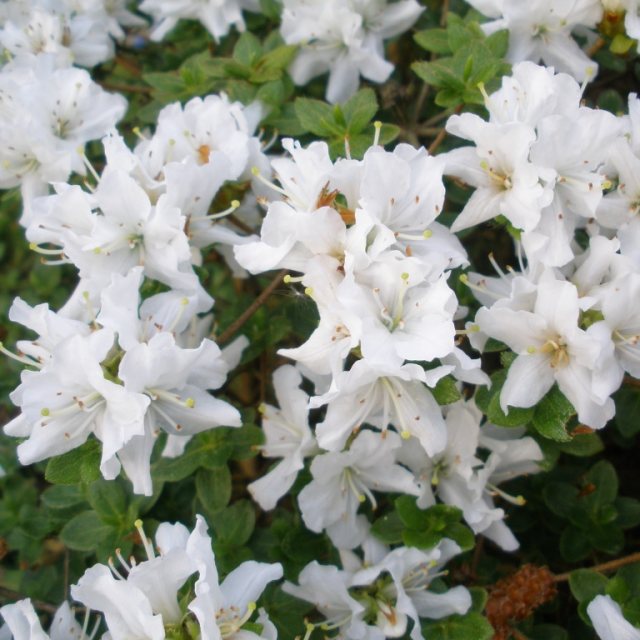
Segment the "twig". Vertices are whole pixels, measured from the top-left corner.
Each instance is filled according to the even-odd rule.
[[[226,343],[251,317],[281,283],[287,273],[286,269],[279,272],[248,308],[217,337],[216,342],[220,345]]]
[[[510,631],[512,636],[517,640],[529,640],[527,637],[518,630],[514,628],[511,628]]]
[[[70,563],[70,556],[69,549],[65,547],[64,556],[64,566],[63,577],[65,599],[69,599],[70,594],[69,589]]]
[[[429,155],[433,155],[444,139],[447,134],[446,128],[442,128],[436,137],[432,142],[428,149]]]
[[[232,224],[244,232],[252,235],[257,232],[233,214],[228,214],[226,217]]]
[[[35,608],[50,613],[55,613],[58,607],[52,604],[47,603],[42,601],[32,599],[31,602]],[[0,595],[9,599],[17,601],[22,599],[25,597],[23,595],[15,591],[8,589],[4,587],[0,587]]]
[[[601,49],[606,43],[605,39],[604,39],[600,37],[596,41],[586,52],[587,56],[591,57]]]
[[[588,568],[591,570],[601,572],[605,572],[612,571],[626,565],[635,563],[636,562],[640,562],[640,551],[627,556],[603,563]],[[568,581],[572,572],[568,572],[566,573],[554,575],[554,582],[561,582]]]
[[[428,149],[429,154],[432,155],[440,145],[446,136],[447,132],[444,126],[436,137],[432,142]],[[454,109],[454,114],[459,114],[462,110],[465,105],[461,104]]]
[[[443,0],[442,4],[440,25],[441,27],[445,27],[447,22],[447,18],[449,9],[449,0]]]
[[[115,58],[116,63],[123,67],[133,75],[137,77],[141,77],[142,73],[141,69],[132,61],[118,54]]]
[[[629,386],[640,387],[640,380],[637,379],[631,376],[626,375],[623,380],[623,383],[629,385]]]
[[[126,92],[133,93],[149,94],[152,92],[152,88],[150,87],[139,85],[131,85],[127,84],[113,83],[106,81],[101,81],[100,83],[103,88],[108,90],[126,93]]]
[[[477,571],[481,556],[483,551],[485,538],[479,535],[478,540],[473,553],[471,567],[471,575],[473,579],[477,579]]]

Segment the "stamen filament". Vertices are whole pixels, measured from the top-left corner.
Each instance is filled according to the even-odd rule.
[[[143,523],[141,519],[137,519],[134,524],[135,527],[138,532],[148,558],[150,560],[155,557],[155,553],[152,545],[145,533],[143,527]]]
[[[35,367],[40,369],[44,366],[40,363],[25,355],[20,356],[12,352],[5,348],[2,342],[0,342],[0,352],[6,356],[16,361],[26,365]]]

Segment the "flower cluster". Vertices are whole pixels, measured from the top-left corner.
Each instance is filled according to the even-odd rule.
[[[115,132],[104,140],[107,162],[95,188],[88,191],[76,185],[57,183],[55,194],[35,198],[24,221],[33,250],[53,259],[52,263],[70,262],[78,269],[80,281],[69,302],[57,314],[43,304],[33,308],[19,299],[12,305],[11,318],[38,334],[36,340],[20,342],[18,359],[36,370],[24,371],[21,384],[11,397],[22,413],[4,428],[7,434],[28,439],[17,448],[21,463],[28,464],[69,451],[85,442],[91,433],[103,443],[101,470],[105,478],[114,478],[123,466],[137,493],[151,494],[150,458],[156,437],[163,431],[169,433],[164,455],[178,456],[192,435],[215,426],[241,426],[240,413],[226,402],[213,398],[207,391],[221,387],[229,369],[237,363],[244,338],[224,357],[217,345],[206,337],[212,320],[196,315],[210,310],[214,299],[203,289],[192,265],[199,264],[199,249],[215,242],[242,242],[239,235],[214,223],[221,214],[208,212],[223,182],[243,180],[249,166],[263,163],[259,141],[251,135],[244,109],[223,97],[209,96],[206,100],[194,99],[184,107],[170,105],[160,114],[155,134],[130,151]],[[141,287],[152,280],[169,289],[142,299]],[[234,202],[227,211],[235,211],[240,205]]]
[[[300,45],[300,49],[290,69],[291,77],[297,85],[304,85],[316,76],[329,72],[329,79],[326,91],[326,99],[331,103],[344,102],[357,91],[360,76],[377,83],[386,81],[393,70],[393,65],[384,58],[383,41],[408,30],[415,22],[424,9],[414,0],[400,0],[394,3],[383,0],[362,1],[358,0],[311,0],[284,0],[281,29],[282,38],[289,44]]]
[[[529,63],[520,63],[498,91],[485,98],[490,115],[489,123],[474,115],[453,116],[446,125],[449,131],[476,143],[444,154],[445,171],[477,188],[452,227],[462,229],[502,214],[517,231],[522,271],[500,272],[498,279],[469,273],[468,281],[484,306],[477,312],[472,343],[482,350],[487,336],[507,344],[518,356],[511,366],[500,397],[501,408],[535,406],[555,383],[577,409],[579,421],[593,428],[602,428],[616,411],[610,395],[619,387],[625,372],[638,375],[636,346],[638,331],[634,289],[638,274],[635,212],[637,193],[633,169],[638,162],[631,133],[637,98],[631,95],[631,116],[621,118],[579,105],[581,89],[569,76]],[[580,233],[587,241],[579,243]]]
[[[177,24],[181,19],[198,20],[217,41],[228,34],[232,26],[240,31],[244,31],[245,25],[242,10],[258,12],[260,8],[258,0],[186,0],[143,0],[140,5],[140,9],[151,16],[154,22],[151,32],[151,39],[161,41]]]
[[[0,109],[3,115],[0,130],[0,188],[5,189],[20,186],[26,213],[34,196],[48,192],[48,183],[67,181],[72,172],[82,175],[86,173],[84,149],[87,142],[101,138],[122,118],[127,108],[127,102],[122,96],[107,93],[94,81],[86,70],[75,68],[73,64],[90,67],[111,58],[114,53],[114,39],[125,36],[121,25],[137,24],[141,20],[127,10],[123,1],[111,3],[109,8],[101,1],[78,3],[62,0],[29,3],[7,1],[0,10],[0,43],[5,50],[9,61],[0,68]]]
[[[77,583],[71,587],[71,596],[86,607],[85,623],[82,629],[75,620],[68,604],[64,603],[57,612],[48,636],[52,640],[75,638],[82,640],[93,639],[98,627],[87,636],[89,610],[102,613],[108,632],[102,637],[114,640],[163,640],[166,636],[203,640],[259,640],[276,640],[278,632],[261,609],[255,623],[249,623],[256,609],[256,601],[269,583],[282,577],[282,565],[248,561],[241,564],[220,583],[212,547],[204,518],[197,516],[196,526],[191,534],[184,525],[163,523],[158,526],[155,538],[158,555],[145,533],[139,520],[136,525],[147,555],[147,560],[137,562],[132,556],[128,561],[117,551],[119,567],[110,559],[108,565],[97,564],[87,570]],[[47,638],[29,601],[23,601],[3,607],[0,612],[15,640]],[[197,576],[191,597],[184,603],[182,590],[191,576]]]
[[[485,385],[487,380],[479,365],[456,346],[454,321],[458,301],[446,282],[451,269],[466,263],[465,251],[447,228],[435,221],[443,207],[442,163],[425,152],[402,144],[389,153],[374,144],[361,161],[346,159],[331,162],[326,146],[318,142],[305,149],[291,141],[285,142],[292,159],[273,159],[272,166],[281,186],[272,185],[283,198],[269,203],[261,232],[261,240],[234,248],[238,262],[252,272],[283,266],[303,274],[287,281],[300,282],[319,309],[319,325],[304,345],[279,351],[299,363],[299,371],[288,364],[274,372],[274,385],[281,409],[263,406],[264,456],[283,459],[272,471],[248,487],[263,508],[270,510],[292,485],[306,457],[315,456],[310,466],[312,481],[299,493],[299,503],[306,526],[314,532],[326,531],[338,548],[351,549],[361,544],[368,534],[368,520],[357,511],[367,497],[376,508],[375,492],[384,491],[416,496],[423,509],[435,503],[434,496],[462,509],[469,526],[511,550],[518,544],[503,521],[504,511],[494,507],[491,496],[499,482],[524,472],[535,472],[542,453],[535,442],[518,431],[505,438],[487,426],[480,429],[481,415],[471,402],[451,406],[445,416],[429,389],[449,372],[462,381]],[[308,409],[326,406],[326,414],[312,432],[308,424]],[[309,399],[301,389],[301,372],[315,383],[317,395]],[[475,453],[479,446],[491,453],[484,463]],[[431,362],[427,370],[415,361]]]
[[[593,29],[598,25],[606,31],[616,29],[618,23],[623,21],[628,37],[636,39],[640,36],[640,24],[637,3],[633,0],[538,0],[525,4],[517,0],[468,0],[469,4],[491,19],[482,26],[487,33],[493,33],[501,29],[507,29],[511,35],[508,56],[509,61],[515,63],[527,60],[544,64],[570,74],[579,81],[590,80],[598,73],[598,66],[574,40],[573,35],[580,35],[593,43],[595,37]],[[612,25],[612,29],[607,29],[607,25]]]

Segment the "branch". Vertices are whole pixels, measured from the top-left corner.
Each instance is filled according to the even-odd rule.
[[[286,269],[279,272],[248,308],[220,334],[216,340],[217,344],[221,345],[227,342],[251,317],[281,283],[287,273]]]
[[[58,608],[57,606],[41,601],[32,599],[31,602],[34,608],[50,613],[55,613]],[[15,591],[8,589],[4,587],[0,587],[0,595],[14,601],[25,599],[23,595]]]
[[[640,562],[640,551],[627,556],[590,567],[587,569],[600,572],[606,572],[615,570],[623,566],[637,562]],[[554,582],[561,582],[568,581],[572,572],[568,572],[561,574],[554,575]]]
[[[153,88],[146,86],[115,83],[105,81],[99,83],[103,88],[107,90],[114,91],[122,93],[132,93],[151,94]]]

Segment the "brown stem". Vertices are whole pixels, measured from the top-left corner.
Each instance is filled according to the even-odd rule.
[[[142,74],[141,69],[137,65],[137,64],[121,55],[117,55],[115,58],[116,63],[118,64],[135,76],[139,78]]]
[[[510,631],[511,635],[516,639],[514,640],[529,640],[527,637],[518,630],[514,628],[511,628]]]
[[[485,538],[483,536],[479,536],[474,550],[471,565],[471,574],[473,579],[477,579],[477,571],[484,547],[484,542]]]
[[[449,9],[449,0],[443,0],[441,10],[441,16],[440,25],[441,27],[445,27],[447,22],[447,18]]]
[[[637,379],[631,376],[626,375],[623,380],[623,383],[629,385],[629,386],[640,387],[640,380]]]
[[[598,38],[594,44],[587,50],[587,56],[591,57],[601,49],[606,43],[605,39],[602,38]]]
[[[433,155],[442,142],[446,136],[447,132],[445,128],[442,128],[436,137],[432,142],[428,149],[429,155]]]
[[[226,343],[251,317],[281,283],[287,273],[286,269],[279,272],[248,308],[217,337],[216,342],[220,345]]]
[[[151,87],[144,86],[138,85],[134,85],[115,83],[113,83],[106,81],[99,82],[103,88],[109,90],[124,93],[133,93],[150,94],[152,91]]]
[[[428,149],[429,154],[432,155],[440,145],[446,136],[447,132],[444,126],[436,137],[432,142]],[[454,114],[459,114],[462,110],[465,105],[461,104],[454,109]]]
[[[615,570],[623,566],[637,562],[640,562],[640,551],[627,556],[596,565],[589,568],[591,570],[601,572],[606,572]],[[568,572],[566,573],[554,575],[554,582],[561,582],[568,581],[572,572]]]
[[[32,599],[31,602],[35,608],[50,613],[55,613],[58,607],[52,604]],[[25,597],[23,595],[15,591],[8,589],[4,587],[0,587],[0,595],[9,599],[17,601],[22,599]]]
[[[227,220],[235,226],[246,233],[251,234],[255,234],[256,232],[255,230],[238,218],[233,214],[227,215]]]
[[[424,83],[421,88],[414,109],[412,121],[413,126],[417,124],[420,118],[420,114],[427,98],[430,90],[430,85]]]

